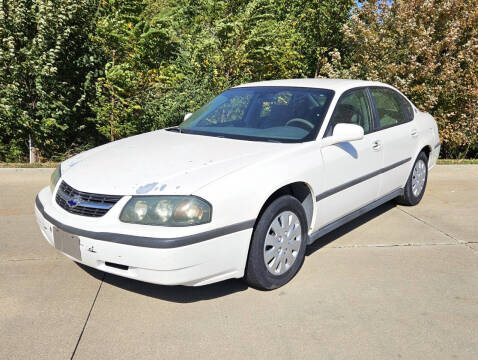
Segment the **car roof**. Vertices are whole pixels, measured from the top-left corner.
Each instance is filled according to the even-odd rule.
[[[345,79],[312,78],[302,78],[300,79],[295,79],[273,80],[257,82],[242,84],[235,87],[259,87],[274,86],[295,87],[318,88],[334,90],[338,92],[342,92],[354,87],[373,86],[383,86],[390,87],[389,85],[375,81]]]

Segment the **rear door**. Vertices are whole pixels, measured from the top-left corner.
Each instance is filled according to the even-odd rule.
[[[413,160],[412,155],[418,144],[418,131],[413,120],[413,111],[409,102],[400,94],[391,88],[381,87],[371,87],[370,91],[375,117],[375,132],[378,138],[380,138],[383,155],[383,166],[379,189],[379,197],[384,196],[398,189],[403,188],[408,178]]]
[[[321,192],[317,195],[318,205],[318,217],[316,223],[316,230],[368,204],[377,198],[380,181],[380,171],[383,161],[381,148],[376,146],[379,141],[377,134],[372,132],[373,128],[373,113],[366,87],[350,90],[343,94],[338,101],[330,120],[324,137],[331,136],[335,125],[339,123],[350,123],[362,126],[364,130],[364,138],[360,140],[340,143],[322,148],[322,153],[324,168],[324,186]]]

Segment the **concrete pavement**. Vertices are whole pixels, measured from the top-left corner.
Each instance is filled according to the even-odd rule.
[[[415,207],[401,207],[388,203],[321,239],[310,248],[304,266],[292,282],[276,291],[262,292],[247,287],[238,279],[198,288],[156,286],[99,272],[78,265],[59,254],[44,241],[34,221],[33,204],[35,193],[49,182],[50,169],[0,169],[0,359],[132,359],[272,358],[355,359],[473,359],[478,357],[478,166],[438,166],[431,172],[427,191],[421,204]]]

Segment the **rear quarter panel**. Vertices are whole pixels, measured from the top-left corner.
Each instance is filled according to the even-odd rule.
[[[418,111],[415,115],[415,120],[419,133],[419,145],[415,152],[414,160],[418,155],[423,148],[428,147],[430,151],[429,161],[428,166],[431,170],[436,164],[439,156],[440,146],[440,141],[437,123],[433,117],[429,113],[423,112]]]

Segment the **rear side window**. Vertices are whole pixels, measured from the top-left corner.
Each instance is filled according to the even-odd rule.
[[[371,88],[370,91],[378,114],[379,122],[379,127],[383,128],[407,122],[410,118],[405,109],[404,100],[401,95],[390,89],[382,88]]]
[[[409,121],[413,120],[414,116],[413,109],[408,100],[402,96],[400,96],[401,99],[403,103],[408,120]]]

